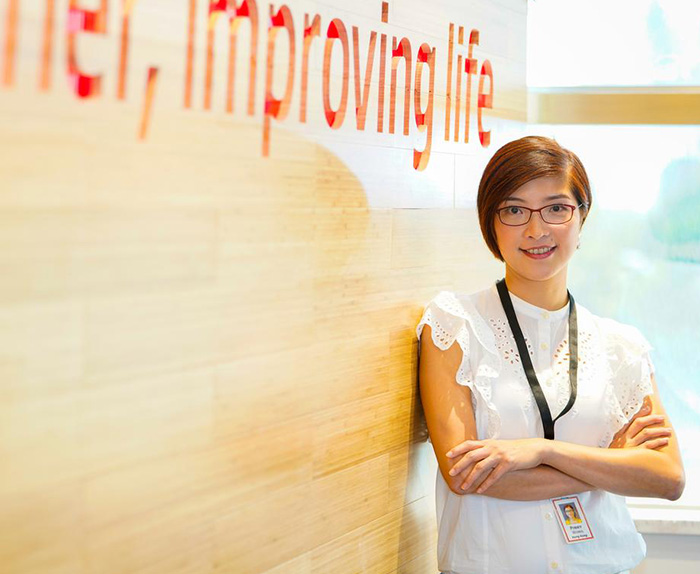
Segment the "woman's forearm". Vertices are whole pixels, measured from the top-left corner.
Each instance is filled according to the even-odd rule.
[[[501,499],[527,501],[532,500],[540,500],[593,490],[593,486],[549,466],[541,465],[534,468],[509,472],[502,477],[482,494],[482,495]],[[470,488],[465,494],[475,494],[475,488]]]
[[[541,462],[600,489],[627,496],[654,497],[676,500],[682,493],[685,481],[683,469],[669,455],[652,449],[640,448],[609,449],[592,447],[561,441],[553,440],[544,442]]]

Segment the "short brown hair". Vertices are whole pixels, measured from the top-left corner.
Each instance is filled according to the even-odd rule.
[[[581,208],[583,212],[582,223],[588,215],[592,202],[592,195],[587,174],[579,158],[572,152],[562,147],[553,139],[541,136],[527,136],[508,143],[498,149],[487,165],[480,181],[477,200],[477,208],[482,235],[489,249],[497,259],[503,261],[497,242],[494,226],[497,208],[506,197],[520,187],[532,180],[543,177],[557,177],[567,184],[578,202],[584,204]]]

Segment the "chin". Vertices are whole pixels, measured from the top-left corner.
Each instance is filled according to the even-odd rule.
[[[555,268],[549,266],[545,266],[540,264],[538,269],[531,266],[527,267],[520,265],[516,266],[510,265],[512,271],[524,279],[531,281],[546,281],[551,279],[563,271],[563,268],[559,267]],[[534,261],[533,263],[537,264],[541,262]]]
[[[520,275],[524,278],[530,281],[546,281],[552,279],[557,273],[547,274],[529,274],[521,273]]]
[[[554,255],[557,258],[553,260],[535,260],[531,259],[519,252],[513,257],[505,260],[505,264],[520,276],[526,279],[534,281],[543,281],[548,280],[565,271],[568,264],[568,258],[563,264],[561,258]]]

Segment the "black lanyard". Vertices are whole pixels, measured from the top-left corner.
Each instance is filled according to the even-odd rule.
[[[576,307],[573,298],[568,290],[569,302],[569,344],[570,358],[569,375],[571,392],[568,403],[562,412],[553,420],[545,397],[534,370],[522,331],[517,320],[510,295],[504,278],[496,283],[499,295],[512,332],[516,342],[523,367],[540,412],[545,438],[554,440],[554,423],[571,409],[576,399],[577,389],[578,346],[577,341],[578,337]]]

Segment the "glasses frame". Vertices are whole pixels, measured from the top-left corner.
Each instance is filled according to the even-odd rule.
[[[561,203],[553,203],[544,206],[538,209],[534,209],[523,206],[516,205],[512,205],[500,208],[496,210],[499,220],[502,224],[507,226],[516,227],[528,224],[532,217],[533,213],[537,212],[544,223],[551,225],[561,225],[569,222],[573,217],[575,210],[587,204],[581,203],[576,205]],[[559,205],[571,208],[571,213],[570,218],[565,221],[557,223],[552,223],[545,220],[541,212],[542,210],[555,205]],[[529,217],[525,222],[518,224],[510,224],[503,221],[501,216],[501,212],[512,207],[517,207],[529,212]]]

